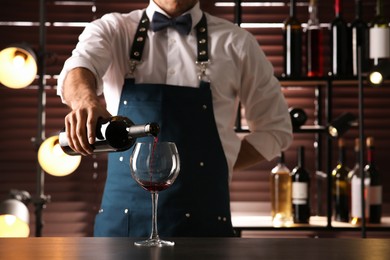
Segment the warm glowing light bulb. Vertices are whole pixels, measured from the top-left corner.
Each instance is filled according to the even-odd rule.
[[[28,237],[30,232],[29,224],[25,222],[12,215],[0,215],[0,237]]]
[[[59,138],[58,136],[53,136],[46,139],[41,145],[38,151],[38,161],[43,170],[49,174],[56,176],[65,176],[70,174],[76,170],[80,164],[81,160],[81,156],[72,156],[68,155],[63,151],[58,142]]]
[[[370,82],[376,85],[381,84],[383,80],[383,77],[381,73],[376,71],[374,72],[372,72],[369,77],[370,78]]]
[[[23,68],[23,65],[24,67],[26,61],[24,57],[21,55],[15,55],[15,56],[12,61],[13,66],[18,69]]]
[[[6,225],[10,226],[14,225],[16,221],[16,217],[12,215],[8,215],[8,214],[4,216],[4,220]]]
[[[4,85],[8,87],[17,89],[26,87],[31,84],[34,80],[37,74],[38,69],[37,66],[37,59],[35,53],[29,48],[25,46],[12,46],[7,48],[0,51],[0,82]]]

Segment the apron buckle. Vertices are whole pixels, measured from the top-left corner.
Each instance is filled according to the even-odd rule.
[[[129,69],[129,75],[134,75],[134,72],[137,66],[138,65],[142,63],[142,61],[131,59],[129,61],[130,68]]]
[[[208,66],[211,62],[212,61],[208,60],[206,61],[197,61],[195,62],[199,69],[198,78],[200,80],[206,81],[208,82],[210,81],[206,73]]]

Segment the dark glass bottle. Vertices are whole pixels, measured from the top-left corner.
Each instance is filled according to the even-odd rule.
[[[352,41],[351,40],[352,48],[352,72],[353,76],[358,76],[358,48],[360,45],[362,55],[361,60],[362,64],[362,72],[366,72],[368,69],[370,61],[369,60],[369,41],[368,26],[366,22],[362,18],[362,0],[355,0],[355,20],[351,23]]]
[[[282,152],[277,165],[271,170],[270,180],[271,188],[270,186],[271,194],[271,204],[272,222],[274,227],[290,226],[292,223],[291,197],[291,181],[290,172],[289,168],[285,164],[284,153]]]
[[[290,107],[289,110],[290,118],[294,129],[298,129],[303,125],[304,125],[308,118],[306,113],[303,109],[294,107]]]
[[[342,12],[342,0],[335,0],[334,4],[335,16],[333,20],[330,25],[330,31],[331,49],[332,53],[331,58],[331,70],[333,75],[338,77],[347,76],[351,76],[351,60],[350,37],[350,32],[347,24],[343,17]]]
[[[296,0],[290,0],[290,11],[289,16],[284,22],[283,32],[284,40],[284,73],[286,77],[302,77],[302,29],[301,24],[296,17]]]
[[[350,195],[349,187],[348,174],[350,170],[346,165],[346,150],[344,140],[341,138],[339,138],[338,143],[339,155],[338,164],[332,172],[333,184],[333,197],[334,213],[334,217],[336,221],[349,222],[349,193]]]
[[[390,50],[389,41],[390,43],[389,21],[384,14],[384,4],[383,0],[377,0],[376,5],[376,14],[374,18],[370,23],[369,35],[370,41],[370,49],[369,47],[370,58],[374,60],[374,65],[378,65],[382,59],[387,59],[390,55]]]
[[[304,146],[300,146],[298,152],[298,163],[291,173],[292,187],[292,201],[293,223],[309,223],[310,215],[310,177],[309,173],[305,170],[304,161]]]
[[[309,5],[309,18],[307,26],[306,35],[306,43],[307,75],[309,77],[319,77],[323,76],[323,33],[321,29],[318,17],[318,0],[310,0]]]
[[[355,155],[356,160],[354,168],[349,172],[349,177],[351,185],[351,216],[350,223],[356,225],[361,224],[362,220],[362,195],[361,182],[362,180],[360,172],[360,149],[359,138],[355,139],[355,143],[354,147]],[[364,174],[364,182],[365,186],[364,190],[365,208],[365,217],[368,221],[369,211],[369,205],[367,199],[368,199],[369,185],[370,181],[369,176],[370,175]]]
[[[106,123],[98,123],[96,129],[96,140],[93,145],[94,153],[112,152],[123,151],[131,148],[139,137],[144,137],[149,135],[156,136],[158,135],[160,129],[158,123],[149,123],[141,125],[136,125],[129,119],[125,117],[119,116],[114,116]],[[70,148],[66,134],[63,130],[59,135],[59,141],[60,145],[64,152],[70,155],[80,155]]]
[[[374,137],[367,137],[366,141],[367,151],[367,163],[364,169],[365,174],[369,175],[370,180],[369,195],[369,223],[381,223],[382,207],[382,183],[380,174],[376,167],[374,160],[374,152],[375,148],[374,143]]]

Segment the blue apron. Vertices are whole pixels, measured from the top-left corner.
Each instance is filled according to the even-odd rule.
[[[161,131],[158,137],[160,141],[168,141],[175,142],[179,152],[181,164],[181,170],[174,184],[166,190],[159,193],[158,210],[158,231],[161,236],[167,237],[188,236],[195,237],[218,236],[234,236],[231,220],[230,208],[228,166],[216,126],[213,110],[212,95],[209,82],[201,81],[199,88],[175,86],[160,84],[135,84],[133,79],[126,79],[122,91],[118,114],[128,117],[136,124],[148,122],[156,122],[160,125]],[[100,211],[95,220],[95,236],[128,237],[146,237],[150,235],[152,210],[150,192],[144,190],[133,180],[130,173],[129,160],[133,148],[127,151],[109,154],[107,178]],[[153,141],[151,137],[138,138],[138,141]],[[203,15],[203,25],[207,24]],[[145,13],[142,19],[146,19]],[[142,44],[140,50],[142,54]]]

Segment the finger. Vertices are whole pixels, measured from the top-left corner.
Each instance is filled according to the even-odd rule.
[[[87,120],[87,123],[86,128],[87,126],[88,140],[89,144],[94,144],[96,139],[96,127],[98,119],[95,119],[97,118],[91,115],[93,114],[90,113]]]
[[[80,149],[81,146],[79,142],[79,137],[78,137],[76,128],[77,126],[77,119],[74,118],[76,117],[74,113],[71,113],[66,116],[66,117],[65,123],[66,135],[68,139],[68,143],[70,148],[76,152],[77,152],[83,155],[87,155],[86,154],[82,149]]]
[[[88,116],[83,113],[79,113],[77,116],[76,127],[76,137],[78,141],[75,145],[76,145],[78,150],[83,154],[90,154],[94,151],[93,150],[87,138],[87,131],[86,126],[87,122],[86,117]]]

